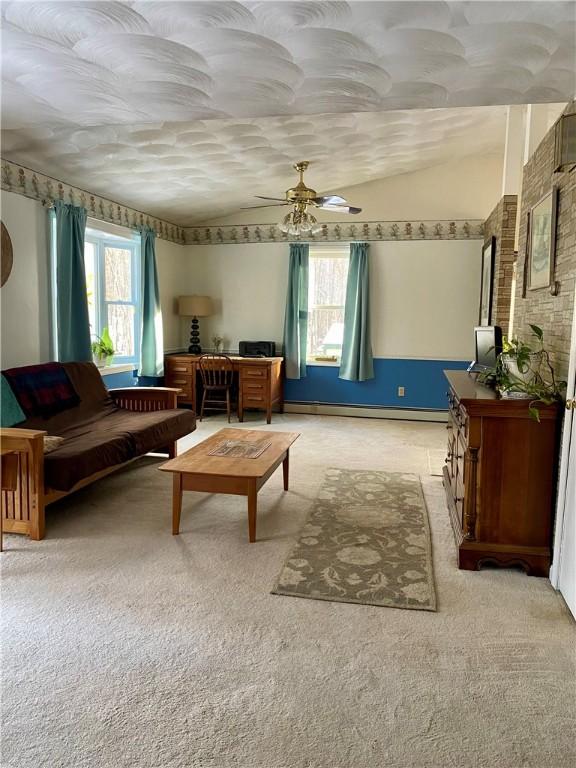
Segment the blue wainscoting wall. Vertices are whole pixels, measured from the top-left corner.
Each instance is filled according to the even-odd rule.
[[[436,360],[376,358],[374,362],[375,379],[364,382],[354,382],[338,379],[339,367],[313,365],[307,366],[307,376],[299,380],[285,380],[285,402],[355,405],[376,407],[435,410],[447,410],[447,382],[443,374],[444,369],[465,370],[470,363],[462,360]],[[398,387],[405,387],[405,397],[398,397]]]
[[[130,387],[135,386],[137,382],[136,375],[136,371],[122,371],[122,372],[106,374],[101,377],[107,389]]]

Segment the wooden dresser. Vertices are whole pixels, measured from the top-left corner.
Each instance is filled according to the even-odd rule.
[[[273,406],[283,409],[283,357],[259,358],[247,358],[229,355],[238,374],[238,421],[243,422],[244,409],[251,408],[266,411],[267,423],[271,423]],[[198,396],[199,383],[197,376],[199,355],[181,353],[165,355],[165,386],[177,387],[182,390],[178,397],[179,404],[190,406],[196,413],[199,409]]]
[[[444,371],[449,383],[448,449],[443,472],[446,495],[461,569],[476,570],[484,564],[503,566],[520,565],[529,575],[548,576],[550,566],[560,419],[560,408],[556,405],[540,407],[540,424],[529,417],[527,400],[500,399],[491,389],[476,383],[475,378],[463,371]]]

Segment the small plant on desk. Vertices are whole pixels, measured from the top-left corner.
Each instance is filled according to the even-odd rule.
[[[222,336],[218,335],[214,335],[212,338],[213,348],[215,353],[220,353],[222,346],[224,340]]]

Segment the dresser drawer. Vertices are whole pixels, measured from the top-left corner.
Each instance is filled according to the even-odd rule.
[[[454,427],[458,430],[466,437],[468,433],[468,415],[464,407],[462,407],[456,398],[449,392],[448,394],[449,406],[449,414],[450,420]]]
[[[458,521],[461,529],[464,530],[464,520],[463,516],[464,506],[464,498],[465,492],[463,479],[457,474],[455,479],[454,490],[454,502],[457,514]]]
[[[192,361],[167,357],[165,360],[165,367],[166,375],[177,374],[187,374],[192,375],[193,369],[193,365]]]
[[[245,382],[248,380],[260,380],[267,379],[269,375],[269,366],[251,366],[245,366],[242,370],[242,381]]]

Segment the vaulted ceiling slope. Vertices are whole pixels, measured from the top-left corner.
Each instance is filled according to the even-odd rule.
[[[433,164],[477,150],[493,151],[501,140],[502,110],[472,110],[473,106],[568,101],[576,90],[576,3],[572,2],[295,2],[185,2],[101,2],[69,0],[65,2],[2,2],[2,152],[10,159],[183,224],[226,213],[250,201],[250,195],[274,192],[292,180],[290,165],[296,159],[326,160],[316,166],[315,186],[319,189],[356,183]]]

